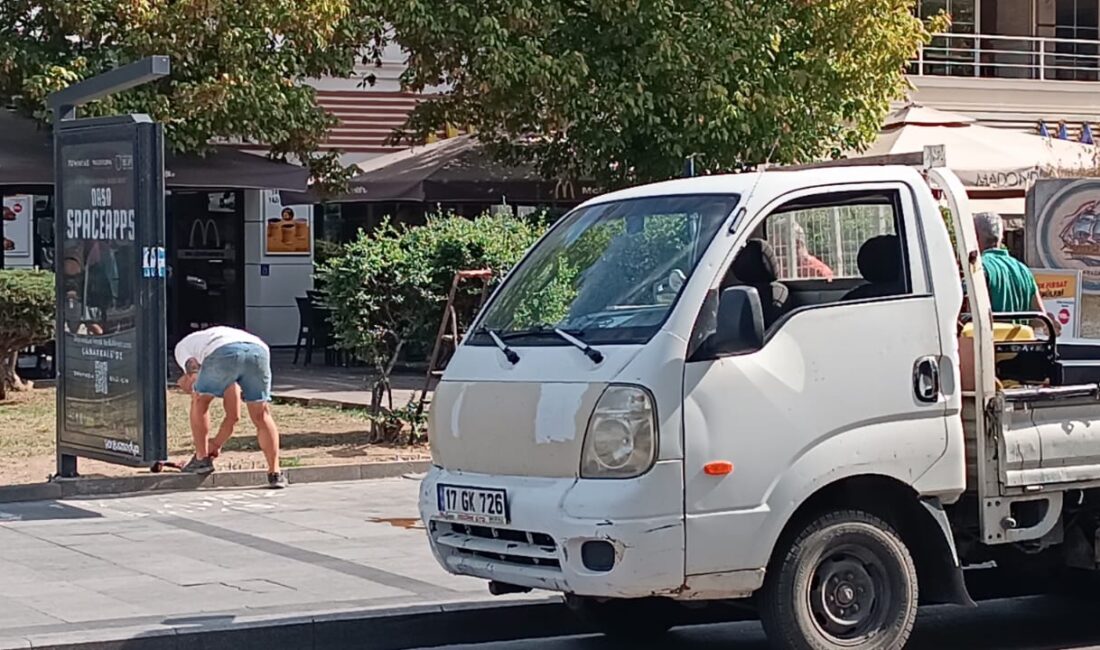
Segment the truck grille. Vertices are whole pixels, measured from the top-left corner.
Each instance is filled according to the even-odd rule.
[[[548,534],[487,526],[438,521],[431,521],[430,532],[436,544],[447,548],[459,556],[502,562],[518,566],[538,567],[561,570],[556,541]]]

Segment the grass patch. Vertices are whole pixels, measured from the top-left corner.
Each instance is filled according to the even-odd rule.
[[[287,468],[311,465],[423,459],[427,457],[426,446],[371,444],[370,439],[371,418],[365,409],[342,409],[330,407],[310,407],[293,404],[273,404],[272,411],[281,434],[282,466]],[[0,485],[41,481],[54,470],[55,438],[55,389],[50,388],[9,393],[9,399],[0,403]],[[216,464],[222,469],[253,469],[265,466],[254,428],[245,409],[233,436],[223,449]],[[184,460],[194,452],[189,420],[190,396],[172,389],[168,396],[168,437],[169,459]],[[81,459],[81,474],[118,475],[143,471]],[[215,434],[225,414],[218,399],[211,408],[211,437]]]
[[[9,393],[10,400],[0,403],[0,456],[20,458],[53,453],[56,421],[55,411],[56,391],[51,388]],[[309,407],[287,404],[273,404],[273,414],[282,434],[282,448],[287,449],[338,444],[365,444],[370,426],[370,416],[364,409],[340,409],[328,407]],[[188,453],[193,447],[189,418],[190,396],[174,390],[168,394],[168,438],[170,454]],[[226,446],[226,450],[259,451],[253,426],[245,409],[236,427],[236,433]],[[215,433],[224,416],[220,399],[211,406],[211,436]]]

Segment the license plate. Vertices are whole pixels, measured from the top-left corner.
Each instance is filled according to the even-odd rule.
[[[506,490],[500,489],[465,487],[440,484],[437,489],[439,512],[442,517],[450,520],[482,524],[507,524],[509,516]]]

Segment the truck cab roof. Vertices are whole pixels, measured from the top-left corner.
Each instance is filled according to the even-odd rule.
[[[761,196],[778,196],[791,191],[802,190],[816,186],[838,185],[859,182],[904,182],[914,184],[924,184],[919,171],[912,167],[893,165],[889,166],[856,166],[790,170],[777,169],[748,173],[715,175],[669,180],[620,190],[605,194],[585,202],[582,206],[632,199],[660,196],[695,194],[739,194],[745,196],[751,193]]]

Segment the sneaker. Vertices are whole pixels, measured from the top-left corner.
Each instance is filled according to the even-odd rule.
[[[213,464],[213,460],[209,457],[202,459],[193,456],[189,462],[182,468],[182,472],[198,474],[203,475],[212,473],[215,469]]]
[[[268,487],[271,489],[285,489],[288,485],[288,481],[285,476],[280,472],[275,472],[267,474],[268,482]]]

